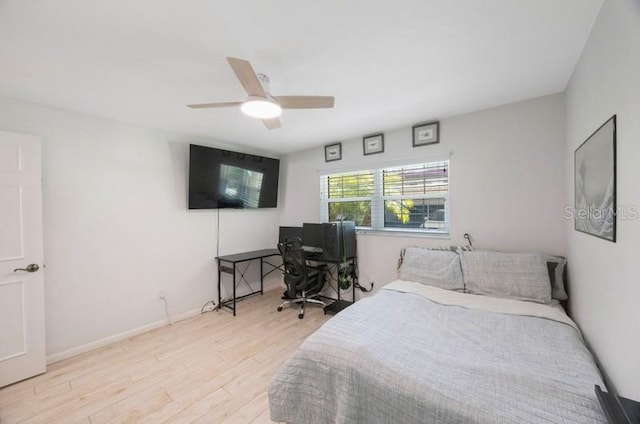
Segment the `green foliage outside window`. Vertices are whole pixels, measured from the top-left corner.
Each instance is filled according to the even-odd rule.
[[[329,221],[340,221],[338,220],[354,221],[358,227],[371,227],[371,201],[347,201],[345,202],[335,202],[329,203]]]
[[[448,193],[448,160],[414,165],[384,168],[373,171],[364,171],[330,175],[326,176],[325,196],[329,221],[346,220],[354,221],[358,227],[421,229],[441,231],[448,231],[445,221],[445,204]],[[372,211],[374,216],[374,221],[372,226]]]

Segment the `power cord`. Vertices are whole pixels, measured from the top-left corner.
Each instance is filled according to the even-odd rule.
[[[210,312],[216,309],[215,302],[212,300],[210,300],[203,305],[201,309],[201,314],[203,314],[207,312]],[[210,305],[209,307],[207,306]]]
[[[371,282],[371,286],[369,288],[363,287],[359,282],[355,282],[355,287],[361,290],[362,292],[367,293],[372,291],[374,286],[374,284],[375,283]]]
[[[356,256],[354,263],[355,261],[355,288],[356,288],[360,289],[363,293],[367,293],[372,291],[374,286],[374,282],[370,282],[370,285],[371,284],[369,288],[367,288],[363,286],[359,283],[359,264]]]
[[[220,235],[220,213],[221,209],[218,209],[217,212],[216,247],[216,257],[219,257]],[[208,312],[211,312],[217,309],[216,304],[214,300],[209,300],[202,306],[201,310],[201,314]],[[209,308],[208,305],[212,305]]]
[[[167,302],[166,295],[164,295],[160,298],[163,300],[165,312],[165,313],[170,326],[174,324],[169,313],[168,300]]]

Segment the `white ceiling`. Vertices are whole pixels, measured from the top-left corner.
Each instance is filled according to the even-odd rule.
[[[227,0],[118,0],[98,1],[76,0],[0,0],[0,94],[94,115],[236,143],[282,154],[331,142],[552,93],[563,91],[584,45],[603,0],[323,0]],[[256,71],[269,74],[273,95],[335,95],[337,106],[332,110],[284,110],[281,129],[268,131],[261,122],[242,115],[239,109],[190,110],[184,106],[190,103],[243,100],[246,95],[224,58],[231,55],[251,61]]]

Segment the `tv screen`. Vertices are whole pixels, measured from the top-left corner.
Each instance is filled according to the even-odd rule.
[[[265,157],[194,145],[190,145],[189,182],[189,209],[249,208],[273,208],[277,206],[279,167],[279,160]]]

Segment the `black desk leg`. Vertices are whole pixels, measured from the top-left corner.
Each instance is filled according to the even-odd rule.
[[[263,271],[263,262],[264,258],[261,258],[260,260],[260,264],[261,288],[260,292],[262,296],[264,294],[263,287],[263,280],[264,276]]]
[[[339,302],[341,299],[341,288],[340,283],[341,269],[341,265],[339,262],[336,267],[337,285],[337,298]]]
[[[221,276],[220,261],[218,258],[217,263],[217,267],[218,283],[217,288],[218,286],[218,302],[216,310],[220,310],[221,306]]]
[[[355,259],[352,259],[352,271],[353,269],[352,276],[352,300],[354,304],[356,300],[356,285],[357,281],[356,274],[356,268]]]
[[[234,261],[233,270],[233,315],[235,318],[236,314],[236,264]]]

